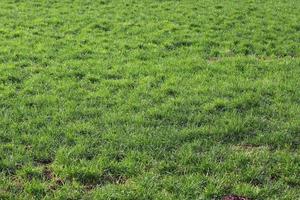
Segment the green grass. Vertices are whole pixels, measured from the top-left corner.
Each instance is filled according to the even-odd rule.
[[[234,194],[254,199],[300,199],[300,30],[300,1],[295,0],[237,1],[192,0],[188,1],[138,0],[48,0],[0,0],[0,199],[149,199],[220,199],[226,195]]]

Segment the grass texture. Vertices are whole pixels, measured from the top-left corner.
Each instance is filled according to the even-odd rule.
[[[221,199],[226,195],[234,194],[253,199],[300,199],[300,40],[300,0],[246,0],[242,1],[188,0],[110,0],[0,0],[0,199],[81,199],[148,200]]]

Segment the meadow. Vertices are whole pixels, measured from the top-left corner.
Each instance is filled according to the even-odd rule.
[[[189,0],[0,0],[0,199],[74,199],[149,200],[153,199],[170,200],[198,199],[219,200],[228,195],[235,195],[254,200],[300,199],[300,0],[245,0],[241,1]]]

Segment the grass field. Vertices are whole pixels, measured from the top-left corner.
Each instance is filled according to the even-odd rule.
[[[246,0],[242,1],[188,0],[179,1],[151,0],[0,0],[0,199],[126,199],[131,200],[170,199],[221,199],[227,195],[236,195],[259,200],[300,199],[300,0]]]

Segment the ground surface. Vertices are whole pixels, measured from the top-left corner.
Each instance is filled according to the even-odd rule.
[[[300,152],[299,148],[300,134],[300,1],[291,0],[271,1],[186,1],[143,0],[139,1],[77,0],[38,1],[16,0],[0,0],[0,199],[138,199],[220,199],[227,195],[236,195],[254,199],[300,199]]]

